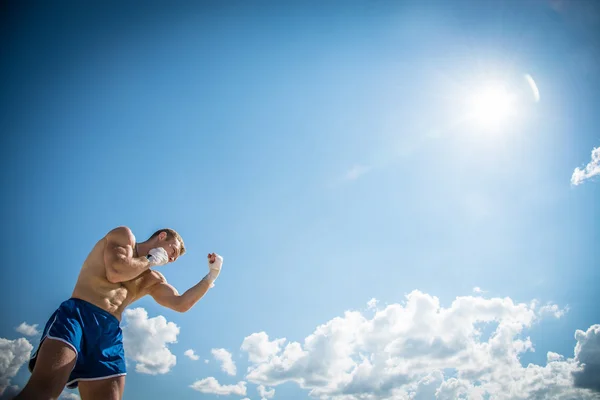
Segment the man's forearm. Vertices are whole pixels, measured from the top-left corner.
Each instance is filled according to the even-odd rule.
[[[150,263],[147,257],[138,257],[136,258],[131,258],[127,260],[122,260],[118,262],[113,264],[110,269],[112,273],[108,280],[114,283],[128,281],[135,278],[150,268]]]
[[[180,296],[181,307],[181,311],[187,311],[205,295],[211,286],[212,282],[206,275],[203,279]]]

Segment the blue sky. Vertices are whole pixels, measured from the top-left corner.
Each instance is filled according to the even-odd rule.
[[[457,1],[399,2],[378,0],[333,2],[186,2],[176,6],[162,2],[115,2],[3,5],[2,20],[0,118],[5,238],[0,336],[9,367],[0,372],[0,386],[23,386],[29,374],[22,363],[28,348],[19,337],[36,347],[40,334],[29,336],[15,329],[22,323],[42,327],[53,310],[70,295],[82,262],[95,242],[114,226],[128,225],[140,241],[160,227],[175,227],[185,239],[189,254],[160,271],[182,292],[206,274],[206,253],[217,252],[225,258],[218,285],[187,314],[172,313],[146,298],[133,305],[128,336],[140,341],[152,324],[161,332],[148,344],[131,350],[125,398],[213,399],[220,390],[231,398],[260,399],[258,384],[267,390],[265,397],[301,399],[319,395],[336,399],[354,399],[358,392],[377,398],[415,398],[437,388],[441,397],[452,379],[468,393],[499,398],[518,382],[500,382],[494,374],[470,381],[468,367],[451,358],[439,365],[432,362],[433,341],[442,339],[451,354],[486,354],[484,365],[503,365],[524,379],[529,364],[559,363],[566,377],[587,356],[587,365],[600,365],[590,354],[600,343],[599,291],[600,261],[600,169],[591,152],[600,146],[600,41],[600,7],[587,1]],[[465,100],[489,82],[502,82],[516,97],[513,114],[490,130],[466,120]],[[416,357],[429,367],[420,371],[406,354],[408,339],[429,343]],[[212,349],[226,349],[237,369],[229,375],[215,357]],[[158,357],[152,373],[135,372],[145,352]],[[398,368],[413,366],[414,376],[381,370],[384,354]],[[486,347],[508,335],[501,361]],[[339,322],[341,332],[364,332],[352,339],[325,333]],[[556,394],[577,390],[556,380],[546,386]],[[532,76],[541,95],[537,103],[524,76]],[[584,179],[572,184],[573,171],[588,166]],[[368,373],[359,368],[361,355],[370,359]],[[431,309],[466,316],[437,321],[443,313]],[[471,335],[481,322],[484,336]],[[393,310],[413,317],[393,318]],[[183,355],[192,348],[199,360]],[[325,381],[312,378],[318,370]]]

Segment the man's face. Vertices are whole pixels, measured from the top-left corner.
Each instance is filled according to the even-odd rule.
[[[158,241],[159,241],[158,245],[164,249],[167,253],[169,258],[169,262],[173,262],[179,257],[181,250],[181,245],[179,241],[175,238],[170,239],[166,239],[166,233],[162,232],[158,237]]]
[[[173,262],[178,258],[180,254],[181,248],[180,242],[177,239],[173,238],[173,239],[165,241],[163,247],[166,250],[169,257],[169,262]]]

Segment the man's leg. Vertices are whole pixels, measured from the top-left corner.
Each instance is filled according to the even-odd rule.
[[[33,399],[37,400],[52,399],[57,399],[63,390],[76,363],[77,354],[71,346],[61,341],[49,338],[44,339],[37,356],[36,363],[32,375],[20,394],[15,397],[14,400],[26,400]]]
[[[121,400],[123,395],[125,384],[125,376],[120,376],[118,377],[110,378],[99,380],[89,380],[85,381],[83,380],[78,382],[79,392],[82,400]]]

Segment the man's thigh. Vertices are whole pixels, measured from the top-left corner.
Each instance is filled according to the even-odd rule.
[[[80,380],[78,383],[79,392],[82,400],[122,400],[125,384],[125,375],[116,377],[97,380]]]
[[[70,345],[58,340],[47,338],[42,342],[31,377],[21,393],[16,397],[17,399],[42,398],[55,398],[59,396],[68,381],[69,376],[75,365],[77,357],[77,354]]]

